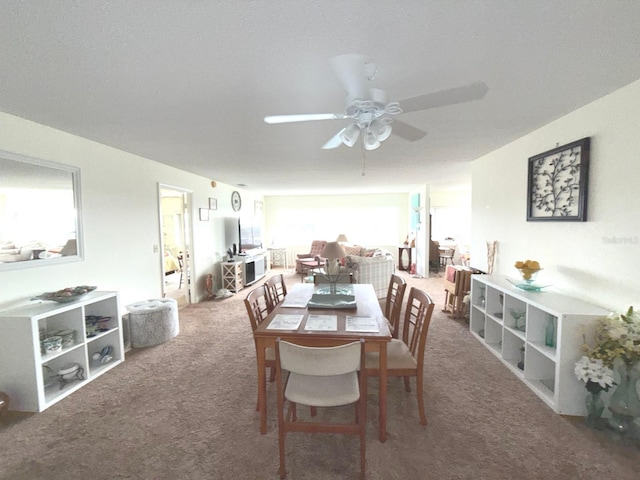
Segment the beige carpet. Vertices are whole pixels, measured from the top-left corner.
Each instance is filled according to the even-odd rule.
[[[260,435],[256,399],[255,350],[243,302],[246,290],[227,299],[210,301],[180,310],[181,335],[163,345],[128,352],[126,362],[39,415],[10,413],[0,420],[0,479],[93,479],[277,479],[278,462],[274,385],[268,384],[268,434]],[[399,378],[389,380],[388,442],[381,444],[377,438],[377,379],[370,380],[367,444],[367,478],[377,480],[400,479],[603,479],[637,480],[640,476],[640,449],[608,433],[589,430],[580,419],[557,416],[470,334],[464,320],[453,320],[441,312],[443,299],[442,278],[414,279],[407,275],[408,283],[425,289],[438,302],[427,342],[425,389],[428,427],[419,426],[415,392],[406,393]],[[339,435],[292,434],[287,441],[289,480],[358,478],[358,439]],[[286,272],[288,284],[299,283],[299,276]]]

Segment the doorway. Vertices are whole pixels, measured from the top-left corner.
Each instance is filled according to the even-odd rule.
[[[174,298],[180,306],[190,304],[192,296],[190,279],[191,245],[191,234],[189,213],[190,209],[191,192],[180,188],[159,184],[160,241],[162,257],[162,297]]]

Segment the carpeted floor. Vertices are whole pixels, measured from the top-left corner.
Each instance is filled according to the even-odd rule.
[[[247,289],[229,298],[186,307],[180,311],[181,335],[160,346],[130,351],[124,363],[40,414],[11,413],[0,419],[0,479],[94,480],[109,479],[277,479],[278,455],[274,384],[268,384],[268,434],[260,435],[256,398],[255,349],[243,302]],[[607,433],[589,430],[580,419],[558,416],[469,334],[465,320],[453,320],[441,311],[443,300],[442,278],[415,279],[405,275],[409,284],[426,290],[437,303],[427,342],[425,373],[425,397],[429,426],[419,425],[415,393],[405,393],[401,379],[389,379],[388,441],[382,445],[377,438],[377,379],[369,382],[367,450],[367,478],[374,480],[403,479],[602,479],[637,480],[640,476],[640,450]],[[292,434],[287,441],[289,480],[358,478],[358,438],[339,435]],[[300,282],[299,276],[285,271],[288,285]]]

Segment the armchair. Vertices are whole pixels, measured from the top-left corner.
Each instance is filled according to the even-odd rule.
[[[325,247],[327,242],[322,240],[314,240],[311,245],[309,253],[301,254],[297,254],[296,265],[296,273],[304,273],[305,265],[301,262],[306,262],[313,261],[318,259],[322,262],[321,254]]]

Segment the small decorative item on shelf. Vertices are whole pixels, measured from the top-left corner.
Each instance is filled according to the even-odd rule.
[[[499,295],[500,311],[495,313],[495,316],[498,318],[502,319],[503,317],[503,310],[504,300],[504,296],[501,292]]]
[[[523,342],[522,344],[519,350],[520,350],[520,360],[517,365],[520,370],[524,370],[525,360],[525,345]]]
[[[484,286],[480,286],[479,289],[480,294],[478,297],[478,305],[484,308],[485,306],[486,301],[485,296],[485,288]]]
[[[34,300],[43,300],[54,301],[60,303],[67,303],[75,301],[90,292],[96,290],[96,286],[81,285],[83,286],[69,287],[53,292],[46,292],[31,299]]]
[[[84,369],[77,363],[72,363],[64,366],[58,371],[58,375],[60,379],[60,389],[64,388],[65,385],[74,381],[79,380],[84,380]]]
[[[515,267],[520,273],[522,281],[514,284],[519,288],[530,291],[540,291],[543,287],[534,283],[540,270],[542,270],[538,261],[532,260],[526,260],[524,261],[516,261],[514,265]]]
[[[584,356],[576,363],[574,372],[577,378],[585,383],[588,394],[585,400],[587,412],[586,423],[593,428],[602,429],[606,428],[606,420],[601,417],[604,410],[604,402],[600,394],[604,391],[608,391],[615,383],[613,379],[613,371],[608,367],[604,365],[602,360],[598,359],[593,360],[586,356]]]
[[[510,314],[514,321],[513,328],[524,332],[526,329],[526,322],[525,320],[526,312],[523,310],[510,309]]]
[[[617,386],[610,400],[609,410],[613,413],[608,423],[610,427],[623,435],[640,440],[640,428],[636,420],[640,417],[640,401],[636,388],[636,384],[640,378],[640,315],[634,311],[630,306],[626,313],[612,313],[605,317],[600,318],[596,321],[595,344],[592,348],[585,342],[582,348],[588,358],[592,360],[599,361],[606,367],[614,370],[617,381]]]
[[[55,353],[62,350],[62,337],[56,335],[45,338],[42,342],[42,349],[44,354],[50,354]]]
[[[96,315],[86,315],[85,318],[85,325],[86,337],[89,338],[96,336],[97,333],[101,332],[105,332],[111,329],[108,324],[112,317]]]
[[[62,339],[62,348],[68,348],[74,345],[75,343],[76,331],[74,330],[61,330],[63,331],[56,332],[56,335],[61,337]]]
[[[555,348],[556,344],[556,320],[554,316],[548,314],[547,323],[545,329],[545,346]]]
[[[113,358],[113,352],[114,350],[112,346],[106,346],[99,352],[93,353],[91,359],[97,364],[105,364],[110,362]]]

